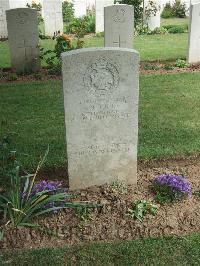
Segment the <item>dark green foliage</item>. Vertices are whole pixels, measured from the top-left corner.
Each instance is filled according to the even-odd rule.
[[[185,31],[183,27],[181,26],[175,26],[173,27],[172,27],[168,29],[168,33],[175,34],[184,33]]]
[[[166,63],[164,66],[164,69],[167,70],[173,70],[174,69],[174,65],[170,63]]]
[[[62,4],[63,22],[64,21],[66,23],[70,23],[74,18],[74,13],[73,4],[68,1],[65,0]]]
[[[176,0],[173,6],[173,12],[175,17],[182,18],[186,17],[186,7],[185,3],[181,3],[181,2],[180,0]]]
[[[161,15],[162,18],[170,18],[174,17],[181,18],[185,18],[186,16],[186,11],[187,11],[185,3],[181,3],[181,1],[180,0],[176,0],[173,4],[167,3],[165,6],[163,11]]]
[[[7,81],[16,81],[18,78],[17,74],[15,73],[8,73],[6,76]]]
[[[147,63],[144,65],[144,69],[147,70],[157,70],[161,68],[157,65],[152,63]]]
[[[164,18],[170,18],[174,17],[174,14],[173,9],[170,3],[166,3],[166,4],[162,12],[161,17]]]

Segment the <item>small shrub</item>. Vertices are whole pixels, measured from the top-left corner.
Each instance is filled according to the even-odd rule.
[[[43,76],[42,73],[34,73],[33,76],[36,80],[42,80]]]
[[[186,16],[186,12],[187,10],[186,5],[185,3],[181,3],[181,1],[180,0],[176,0],[173,5],[172,7],[174,16],[180,18],[185,18]]]
[[[120,194],[127,194],[128,190],[127,184],[125,182],[118,180],[117,180],[113,182],[112,183],[110,186],[110,188],[113,193]]]
[[[180,175],[168,174],[164,174],[162,175],[156,176],[153,182],[153,188],[156,194],[156,198],[158,202],[163,203],[167,202],[171,202],[175,200],[182,199],[182,198],[191,194],[191,185],[187,179],[186,177]]]
[[[15,81],[19,78],[18,77],[16,73],[8,73],[6,78],[8,82],[9,81]]]
[[[179,25],[172,27],[168,29],[168,33],[172,34],[176,34],[183,33],[185,32],[184,28],[181,26],[177,26]]]
[[[175,65],[175,66],[179,68],[183,68],[187,67],[187,65],[186,60],[181,59],[177,59]]]
[[[181,3],[181,1],[179,0],[175,0],[175,2],[173,4],[167,3],[165,6],[161,15],[162,18],[170,18],[175,17],[182,18],[186,17],[187,8],[186,7],[185,3]]]
[[[159,70],[160,68],[158,65],[149,63],[147,63],[144,65],[144,69],[147,70]]]
[[[170,3],[166,3],[166,4],[162,12],[161,17],[164,18],[170,18],[174,17],[174,14],[173,9]]]
[[[139,201],[132,202],[132,208],[130,209],[128,209],[128,216],[131,216],[132,218],[136,218],[141,221],[142,221],[145,215],[149,213],[149,214],[156,215],[157,211],[159,207],[158,205],[152,203],[148,200],[137,200]]]
[[[173,70],[174,68],[173,64],[169,63],[167,63],[164,65],[164,69],[167,70]]]

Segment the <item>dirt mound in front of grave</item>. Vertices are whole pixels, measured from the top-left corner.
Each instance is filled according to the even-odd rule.
[[[7,249],[20,248],[33,248],[62,246],[62,245],[96,241],[126,240],[137,239],[143,237],[155,237],[175,235],[184,235],[200,231],[200,198],[197,196],[192,196],[181,201],[168,204],[161,205],[156,216],[147,215],[142,222],[127,216],[127,209],[131,207],[132,200],[149,199],[154,201],[154,195],[151,189],[152,180],[155,175],[166,173],[184,174],[188,177],[193,187],[193,192],[200,190],[200,180],[199,176],[200,170],[200,156],[185,159],[181,158],[161,160],[144,161],[139,163],[138,178],[138,187],[128,186],[128,193],[120,193],[109,186],[94,187],[89,189],[82,190],[72,199],[76,201],[87,201],[104,204],[104,208],[92,210],[91,214],[89,219],[82,220],[76,214],[74,209],[66,209],[57,214],[41,218],[37,221],[40,226],[40,230],[27,228],[11,229],[9,225],[5,227],[4,238],[1,244],[1,248]]]

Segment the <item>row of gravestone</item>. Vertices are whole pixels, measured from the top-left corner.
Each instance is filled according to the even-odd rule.
[[[62,0],[42,0],[42,17],[44,18],[45,34],[48,36],[54,36],[55,33],[59,32],[63,32],[62,6]],[[104,28],[104,7],[109,6],[114,4],[114,0],[95,0],[96,18],[96,32],[103,32]],[[0,38],[7,38],[7,29],[5,11],[14,5],[9,2],[14,0],[0,0]],[[151,30],[155,29],[156,27],[160,27],[160,11],[158,7],[156,14],[151,14],[150,17],[146,18],[146,22]],[[73,0],[74,4],[75,10],[82,10],[85,14],[86,8],[86,1],[80,0],[82,1]],[[25,5],[26,1],[30,2],[30,0],[22,0]],[[144,3],[147,7],[149,0]],[[77,16],[80,14],[76,14]]]
[[[31,72],[38,71],[40,67],[39,48],[39,36],[37,22],[37,10],[26,8],[20,9],[12,9],[6,11],[7,24],[10,50],[12,67],[17,72]],[[105,47],[113,47],[132,48],[133,36],[133,26],[134,14],[133,7],[128,5],[115,5],[111,6],[105,7]],[[200,62],[200,3],[191,6],[191,13],[190,18],[188,59],[189,63],[193,63]]]
[[[43,0],[42,5],[42,17],[44,18],[44,22],[45,34],[48,36],[53,36],[57,33],[59,32],[63,32],[63,26],[62,5],[62,1],[60,0]],[[9,4],[11,0],[0,0],[0,40],[1,38],[5,38],[8,36],[6,18],[6,11],[10,9],[15,9],[10,7],[14,6]],[[27,1],[28,0],[24,0],[24,6]]]
[[[105,8],[105,19],[108,15],[108,20],[105,24],[105,36],[109,35],[109,41],[105,41],[106,45],[111,47],[87,49],[82,49],[62,54],[62,69],[65,113],[66,134],[69,182],[71,189],[77,189],[89,187],[95,185],[100,185],[117,180],[124,181],[129,184],[135,184],[137,180],[137,155],[138,121],[139,81],[139,54],[134,50],[130,49],[132,40],[132,29],[129,33],[129,23],[133,18],[133,10],[131,6],[120,5]],[[38,66],[37,47],[38,43],[37,14],[35,10],[31,9],[14,9],[7,11],[7,16],[9,39],[12,53],[20,63],[21,57],[30,60],[28,64]],[[192,17],[192,21],[198,19],[196,23],[191,23],[191,29],[200,29],[195,25],[199,20],[200,8],[200,4],[191,7]],[[131,34],[123,35],[126,32]]]

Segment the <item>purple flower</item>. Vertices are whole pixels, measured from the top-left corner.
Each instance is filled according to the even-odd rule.
[[[170,174],[161,174],[163,175],[156,176],[154,180],[155,183],[159,185],[165,185],[171,188],[173,193],[179,192],[192,195],[191,188],[192,190],[191,185],[187,179],[186,177],[180,175]]]
[[[41,192],[45,190],[50,191],[57,191],[61,189],[63,189],[63,182],[59,181],[48,181],[42,180],[44,181],[41,181],[35,184],[32,189],[32,194],[37,194],[35,193]]]

